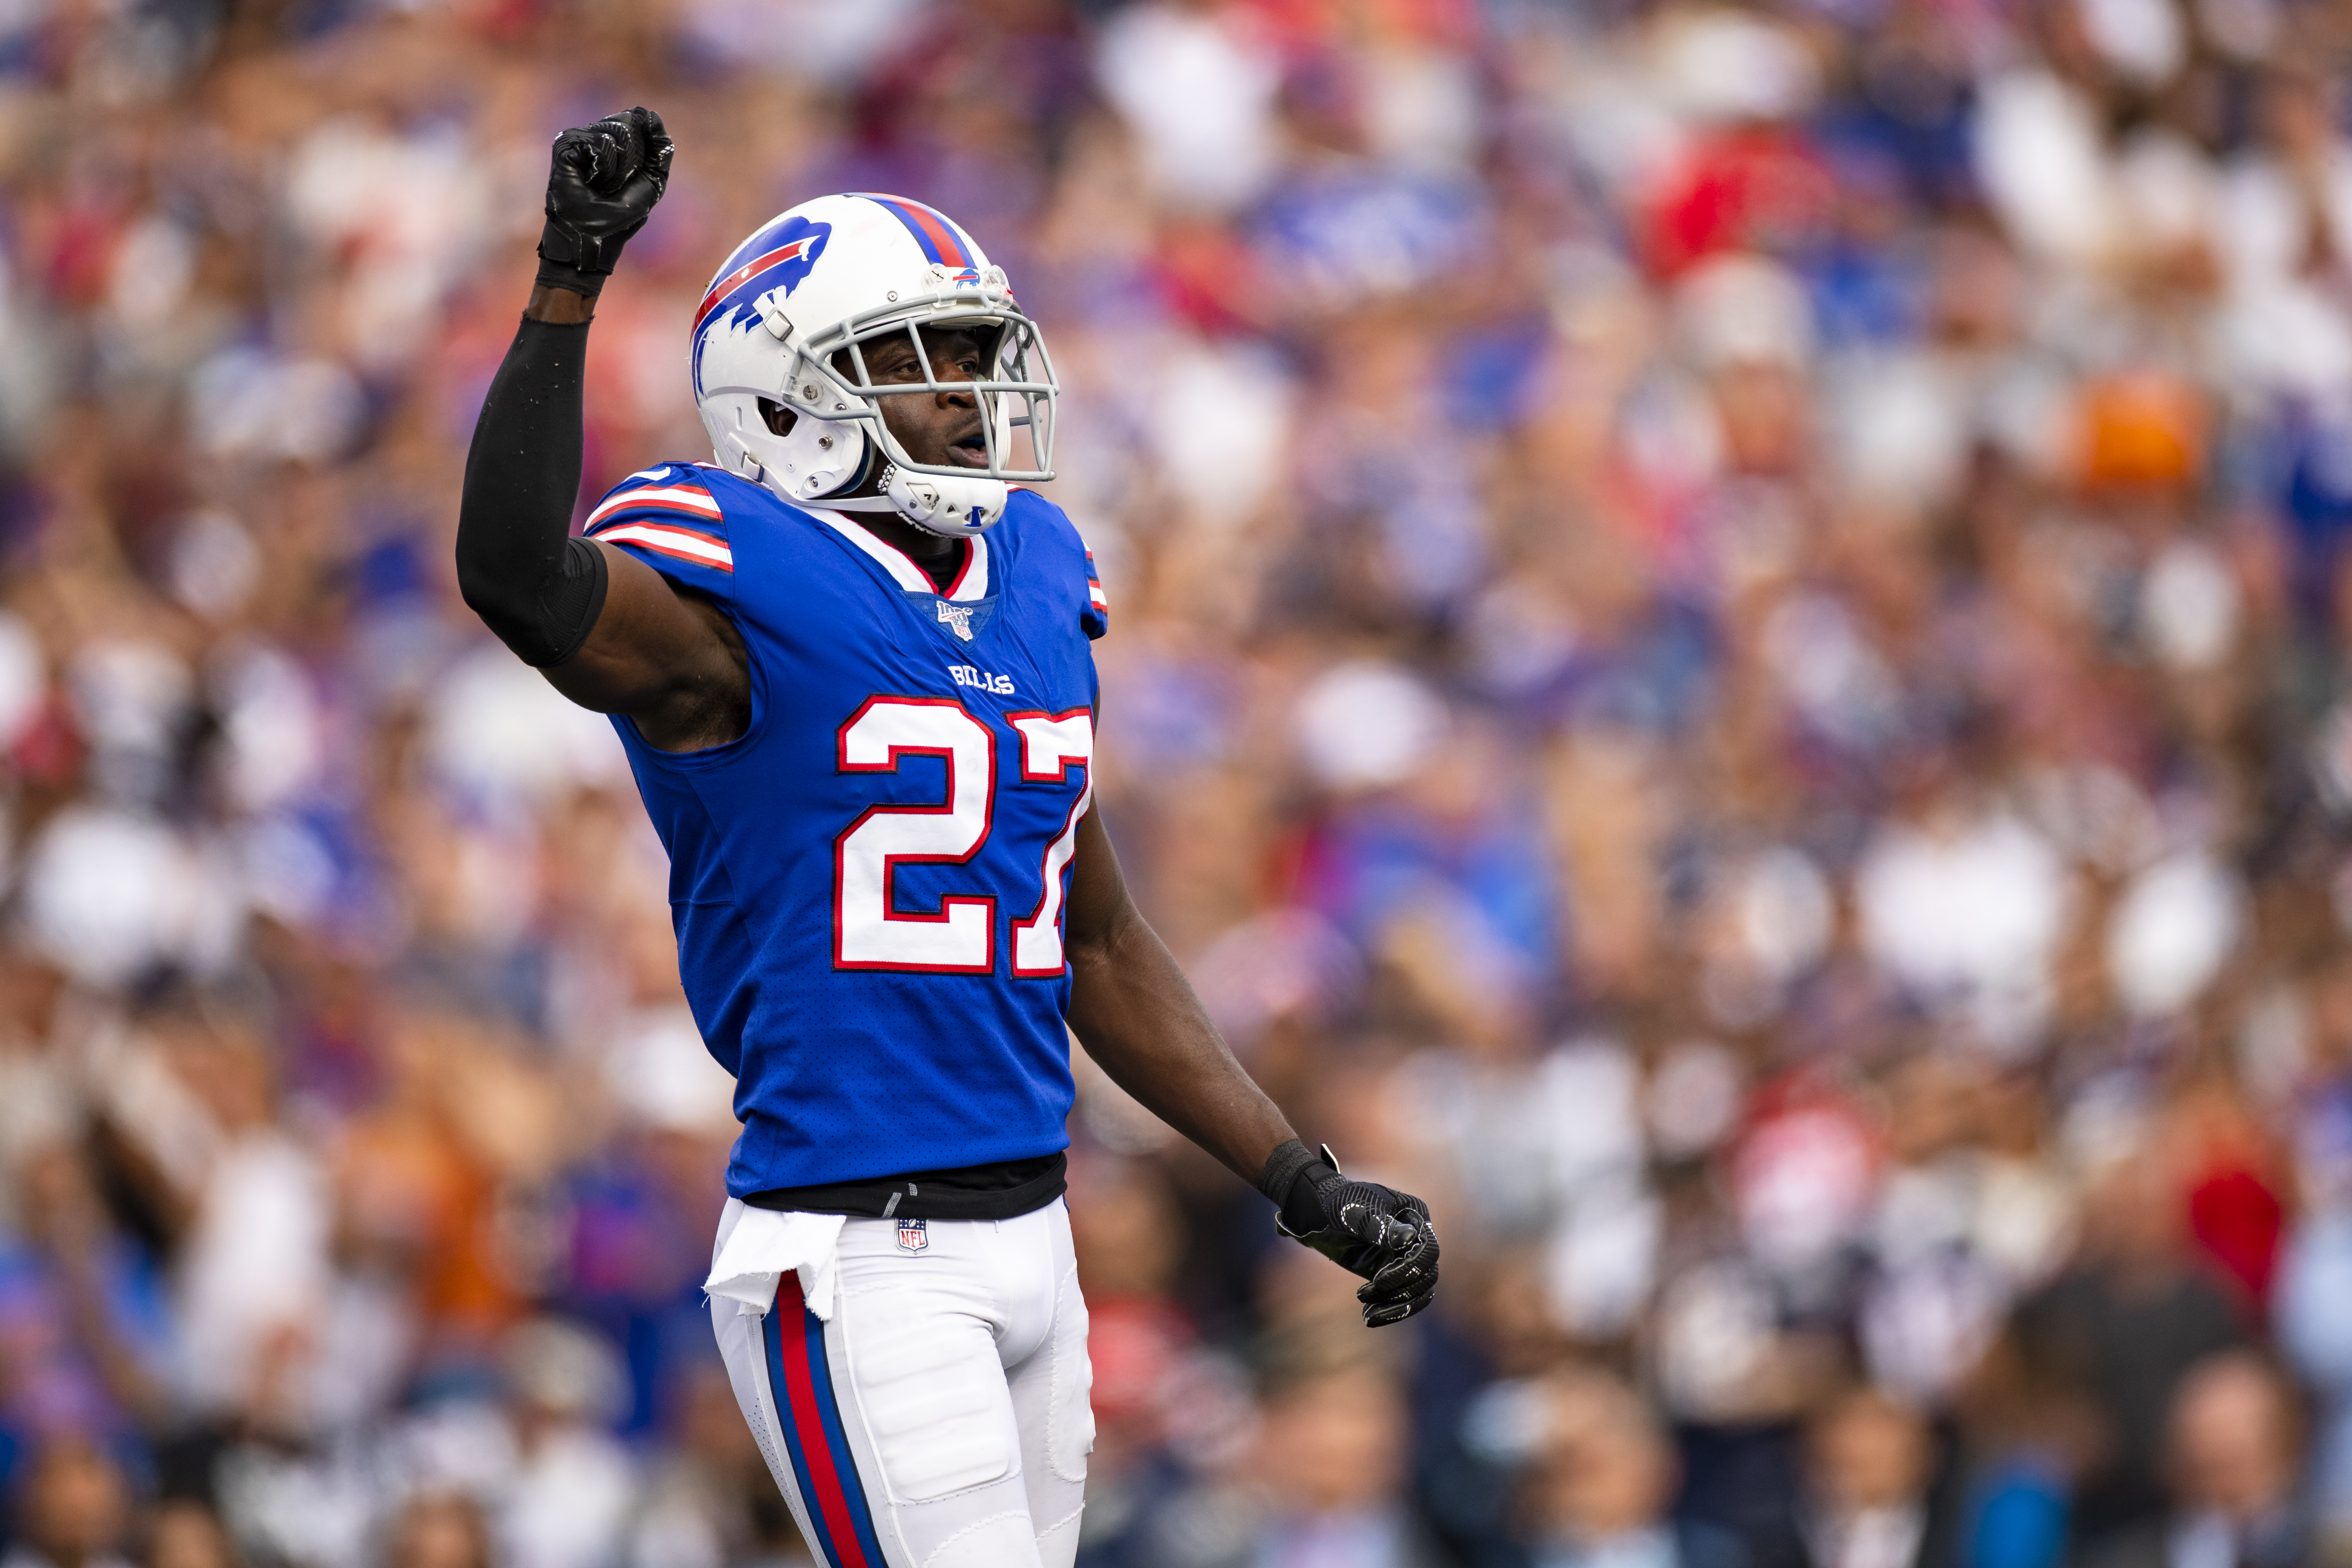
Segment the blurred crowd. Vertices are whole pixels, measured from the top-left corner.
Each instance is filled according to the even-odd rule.
[[[771,213],[832,190],[892,190],[949,210],[1010,270],[1066,387],[1055,498],[1087,534],[1110,595],[1098,799],[1140,897],[1243,1056],[1311,1139],[1433,1203],[1446,1248],[1437,1310],[1377,1335],[1357,1325],[1347,1276],[1273,1236],[1268,1207],[1081,1063],[1070,1196],[1093,1325],[1097,1423],[1082,1568],[2275,1568],[2352,1560],[2352,127],[2344,0],[4,0],[0,12],[0,1568],[785,1568],[809,1562],[733,1406],[698,1297],[732,1118],[679,993],[660,855],[605,722],[565,706],[464,611],[450,559],[466,441],[529,284],[551,136],[630,101],[658,108],[679,144],[670,192],[604,297],[590,351],[588,503],[649,460],[706,458],[683,361],[689,314],[716,260]]]

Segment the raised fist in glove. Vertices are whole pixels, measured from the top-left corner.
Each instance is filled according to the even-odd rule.
[[[1280,1207],[1276,1228],[1367,1279],[1357,1294],[1368,1326],[1378,1327],[1403,1321],[1431,1304],[1437,1285],[1439,1247],[1425,1204],[1419,1198],[1380,1184],[1346,1179],[1327,1146],[1317,1154],[1295,1139],[1274,1151],[1260,1179],[1260,1189]]]
[[[540,244],[539,283],[590,295],[599,292],[627,239],[642,228],[665,189],[675,148],[656,111],[637,107],[562,132],[555,141],[544,206],[546,220]]]

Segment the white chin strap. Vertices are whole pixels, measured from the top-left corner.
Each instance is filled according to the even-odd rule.
[[[1002,519],[1010,494],[1007,483],[996,479],[908,473],[896,465],[886,465],[883,496],[859,498],[819,498],[808,503],[846,512],[893,512],[928,531],[949,537],[969,537],[982,532]]]

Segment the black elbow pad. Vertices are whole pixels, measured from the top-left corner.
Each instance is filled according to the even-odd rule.
[[[593,629],[602,611],[609,584],[608,565],[601,549],[584,538],[567,538],[559,572],[530,589],[517,592],[515,584],[477,582],[460,559],[460,587],[466,600],[495,635],[528,664],[541,668],[560,664],[576,653]]]

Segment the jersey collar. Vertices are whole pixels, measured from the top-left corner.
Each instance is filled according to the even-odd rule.
[[[987,598],[990,589],[989,542],[984,535],[972,535],[966,540],[968,551],[962,569],[943,595],[907,553],[886,542],[842,513],[826,509],[809,507],[803,509],[846,539],[851,544],[879,563],[899,586],[910,592],[942,597],[954,602],[971,602]]]

